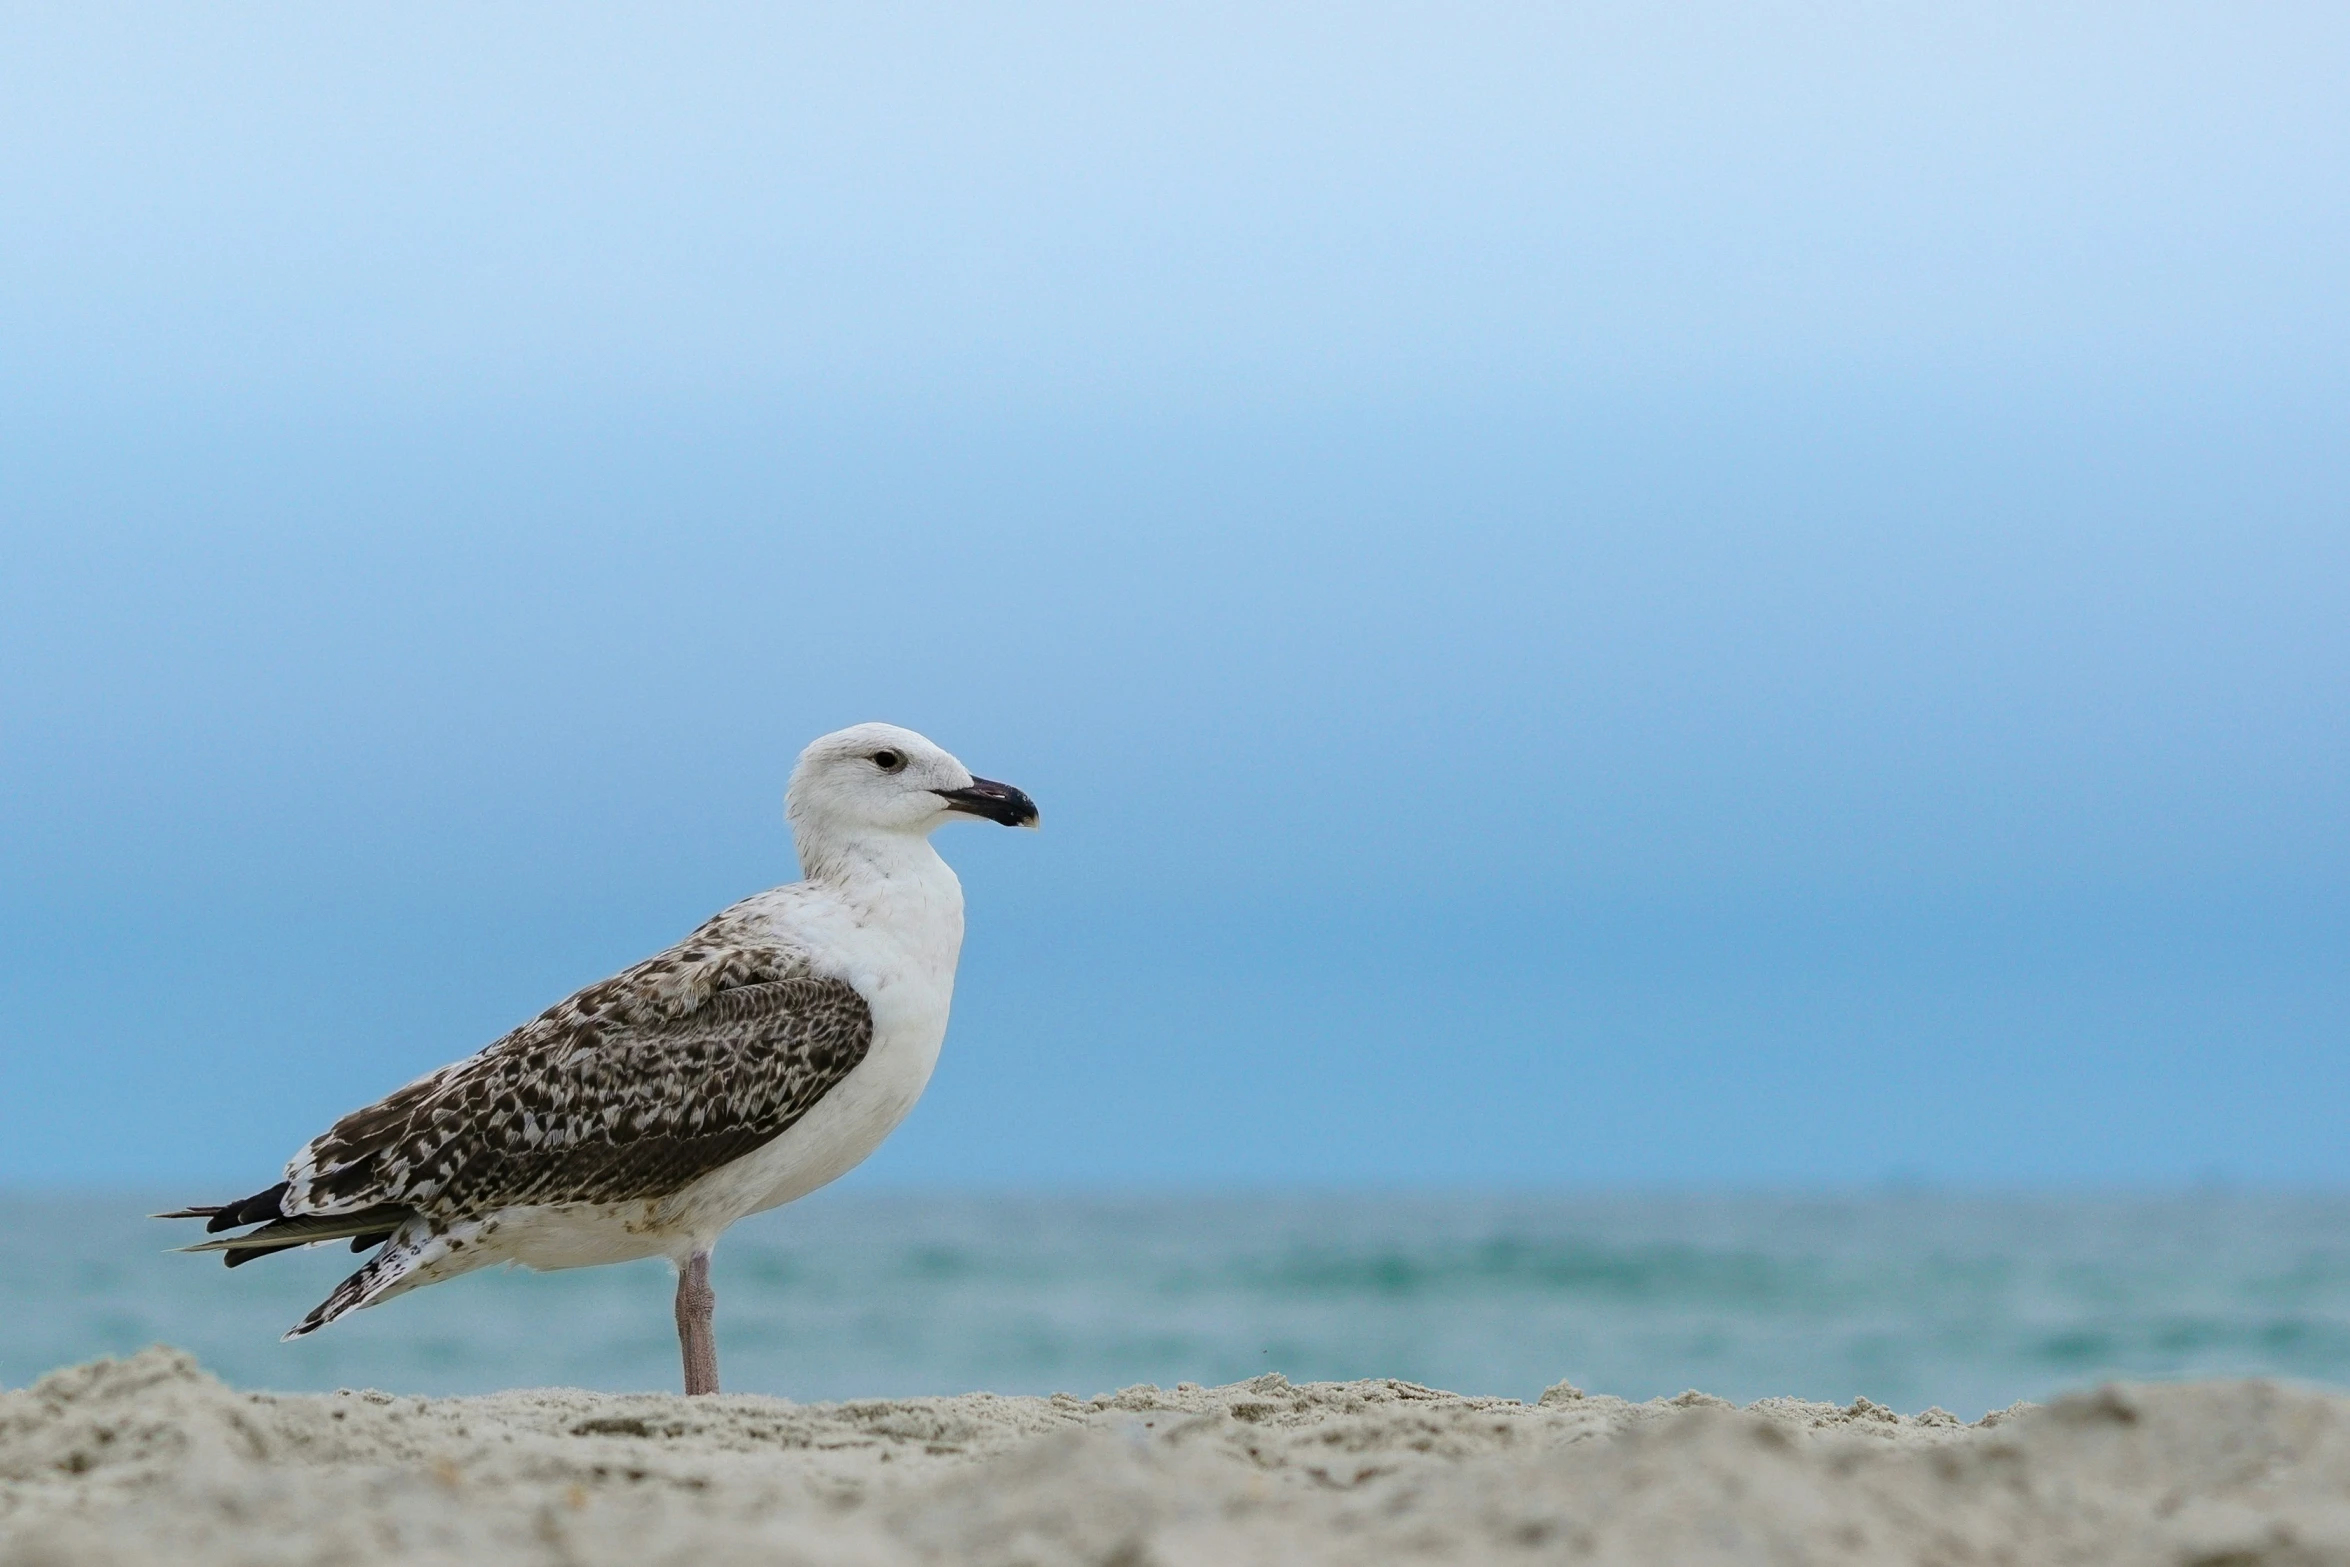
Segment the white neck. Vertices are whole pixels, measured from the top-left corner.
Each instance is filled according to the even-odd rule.
[[[807,884],[831,896],[871,938],[883,940],[938,979],[950,983],[963,935],[963,895],[958,878],[934,849],[925,833],[864,829],[835,836],[806,823],[795,823],[795,838]]]
[[[929,842],[928,829],[941,824],[943,811],[924,823],[898,828],[834,816],[820,801],[787,796],[786,812],[803,872],[807,914],[833,927],[828,938],[840,950],[858,949],[872,958],[875,985],[888,973],[919,973],[943,1019],[965,927],[961,883]],[[870,1003],[877,999],[873,990],[860,985]]]
[[[805,880],[844,892],[869,890],[877,883],[895,881],[928,882],[943,872],[951,882],[952,875],[929,841],[927,833],[867,829],[835,835],[807,822],[793,823],[795,844]]]

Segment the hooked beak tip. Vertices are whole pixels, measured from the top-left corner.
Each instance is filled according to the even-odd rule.
[[[1024,792],[1010,785],[974,777],[969,788],[935,791],[947,804],[951,811],[978,816],[1006,826],[1038,828],[1041,816],[1033,800]]]

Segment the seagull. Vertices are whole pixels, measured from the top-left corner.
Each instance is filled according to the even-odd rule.
[[[960,815],[1033,829],[1039,811],[1022,790],[975,776],[954,756],[909,729],[869,722],[817,738],[796,760],[785,806],[804,879],[734,903],[670,948],[568,997],[470,1057],[443,1067],[344,1117],[294,1155],[278,1184],[238,1201],[156,1216],[206,1220],[207,1232],[240,1231],[182,1249],[222,1253],[230,1268],[279,1250],[340,1240],[375,1254],[284,1336],[306,1336],[347,1313],[497,1262],[547,1270],[666,1256],[678,1271],[675,1313],[688,1395],[719,1391],[709,1262],[720,1234],[737,1220],[800,1198],[860,1164],[901,1121],[926,1087],[944,1038],[965,917],[960,882],[929,842],[932,831]]]

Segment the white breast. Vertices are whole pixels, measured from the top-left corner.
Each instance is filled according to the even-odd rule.
[[[836,885],[801,883],[770,893],[759,911],[780,943],[809,952],[820,972],[849,982],[872,1008],[873,1036],[866,1058],[791,1128],[753,1153],[705,1177],[666,1202],[661,1228],[702,1246],[737,1219],[796,1199],[836,1179],[863,1161],[905,1117],[928,1084],[946,1032],[963,926],[962,890],[952,872],[923,839],[912,853]]]

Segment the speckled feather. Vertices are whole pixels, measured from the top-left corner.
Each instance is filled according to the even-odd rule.
[[[399,1204],[435,1220],[465,1218],[525,1204],[602,1204],[664,1197],[782,1134],[866,1057],[874,1025],[866,1001],[844,981],[816,976],[805,955],[751,940],[729,911],[708,922],[683,943],[569,997],[467,1060],[445,1067],[344,1118],[306,1147],[288,1168],[287,1214],[338,1213]]]

